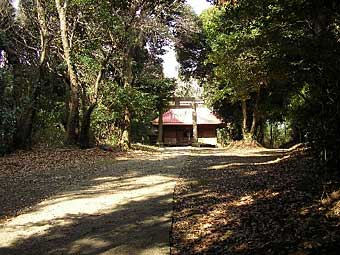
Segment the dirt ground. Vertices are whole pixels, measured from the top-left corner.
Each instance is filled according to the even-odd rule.
[[[182,172],[181,180],[176,187],[172,235],[172,254],[201,254],[260,255],[267,254],[278,255],[282,254],[297,255],[323,254],[328,255],[340,254],[340,184],[338,176],[334,176],[325,182],[323,175],[317,172],[314,162],[303,149],[287,150],[268,150],[259,148],[251,150],[235,150],[222,153],[206,153],[198,151],[189,158],[191,162],[189,171]]]
[[[188,153],[182,150],[166,152],[147,152],[135,151],[128,154],[106,153],[99,151],[78,151],[56,152],[52,157],[50,152],[25,153],[0,159],[2,164],[0,175],[0,209],[2,216],[0,231],[0,255],[35,254],[169,254],[169,234],[171,224],[173,193],[179,172],[186,166]]]
[[[331,254],[339,248],[340,225],[339,216],[334,209],[338,204],[338,200],[331,201],[320,207],[320,196],[318,186],[309,176],[310,159],[287,150],[268,150],[257,148],[246,150],[236,148],[232,150],[193,148],[169,148],[158,152],[132,151],[128,153],[108,152],[97,150],[80,150],[21,152],[0,159],[0,255],[29,254],[137,254],[289,254],[293,255],[320,254]]]

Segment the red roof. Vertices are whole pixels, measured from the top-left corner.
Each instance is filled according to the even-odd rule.
[[[192,115],[193,109],[191,108],[178,108],[176,109],[171,109],[165,113],[163,115],[163,125],[192,125]],[[198,125],[203,124],[222,124],[222,121],[215,116],[208,108],[204,107],[198,107],[196,111],[197,111],[197,123]],[[158,118],[154,119],[151,124],[158,125]]]

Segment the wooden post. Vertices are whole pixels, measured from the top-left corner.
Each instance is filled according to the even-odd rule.
[[[197,105],[195,101],[192,104],[193,112],[192,110],[192,115],[193,131],[193,141],[192,145],[196,147],[196,146],[198,147],[199,146],[198,139],[198,135],[197,118]]]
[[[164,146],[163,137],[163,110],[161,110],[159,111],[159,115],[158,132],[158,136],[157,143],[160,147]]]

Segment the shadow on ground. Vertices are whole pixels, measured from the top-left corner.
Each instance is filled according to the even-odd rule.
[[[28,254],[142,254],[168,254],[172,211],[174,207],[173,223],[171,233],[171,254],[287,254],[296,255],[319,254],[337,254],[340,247],[339,218],[325,218],[325,211],[320,211],[315,198],[319,191],[319,180],[315,179],[311,171],[310,159],[284,150],[260,150],[244,152],[226,152],[222,150],[206,149],[178,150],[170,149],[150,157],[102,161],[90,166],[85,165],[77,168],[54,169],[41,173],[30,173],[26,179],[22,176],[10,177],[7,186],[0,189],[0,196],[7,196],[9,200],[0,206],[7,216],[15,215],[15,210],[26,208],[23,213],[4,221],[0,228],[0,255]],[[24,200],[33,197],[20,206],[20,199]],[[17,200],[12,208],[6,206]],[[5,193],[8,186],[10,193]],[[19,179],[11,182],[11,178]]]
[[[30,174],[30,178],[35,179],[37,184],[44,184],[38,187],[32,183],[26,181],[13,183],[11,191],[18,190],[18,197],[33,196],[29,203],[30,207],[21,214],[4,221],[0,229],[0,255],[35,254],[169,254],[169,233],[171,222],[173,190],[180,170],[186,166],[188,156],[184,153],[170,153],[156,154],[149,158],[124,159],[113,161],[101,162],[95,167],[86,167],[70,169],[52,169],[45,173]],[[10,205],[11,200],[17,199],[15,193],[8,202]]]
[[[340,218],[327,218],[324,211],[320,211],[319,204],[316,200],[320,198],[320,180],[313,175],[310,158],[292,153],[284,150],[264,150],[244,154],[226,155],[206,155],[198,154],[190,158],[192,164],[189,171],[183,173],[182,183],[176,187],[174,221],[172,232],[172,254],[289,254],[293,255],[320,254],[338,254],[340,247]]]
[[[74,215],[68,214],[58,220],[69,223],[69,224],[53,226],[42,234],[36,234],[25,239],[20,239],[13,243],[10,247],[0,248],[0,254],[60,254],[102,254],[106,252],[106,254],[148,254],[158,250],[167,249],[168,235],[159,235],[163,232],[168,232],[169,221],[163,217],[168,214],[168,205],[171,195],[155,198],[145,201],[136,201],[120,207],[115,211],[102,215],[90,215],[78,214]],[[42,225],[50,224],[50,222],[41,222],[32,224],[29,228],[38,228]],[[154,203],[160,205],[163,209],[149,207],[149,205]]]

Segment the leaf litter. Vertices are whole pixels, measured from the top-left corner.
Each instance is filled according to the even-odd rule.
[[[330,182],[325,184],[313,170],[315,166],[307,154],[301,150],[295,151],[267,151],[261,148],[252,147],[250,152],[238,147],[232,151],[221,154],[211,151],[207,153],[196,151],[188,161],[174,192],[174,203],[173,224],[171,234],[171,254],[283,254],[298,255],[321,254],[338,254],[340,247],[340,196],[339,181],[335,178]],[[100,175],[101,168],[118,159],[127,160],[135,157],[149,159],[153,157],[153,153],[144,151],[116,152],[103,151],[96,148],[87,150],[70,149],[60,150],[37,150],[29,152],[20,152],[0,158],[0,222],[18,214],[50,196],[62,191],[65,187]]]
[[[31,151],[20,151],[4,157],[0,157],[0,222],[17,215],[49,197],[56,194],[61,191],[67,186],[74,185],[93,178],[100,175],[104,167],[117,159],[124,160],[137,157],[142,158],[152,157],[152,153],[138,150],[127,152],[113,151],[113,152],[101,150],[98,148],[84,150],[76,149],[38,149]]]
[[[271,151],[259,148],[251,148],[251,153],[245,149],[237,148],[237,153],[230,151],[223,156],[209,155],[193,157],[189,168],[182,172],[182,178],[176,187],[174,196],[175,200],[172,234],[172,254],[289,254],[293,255],[326,254],[339,254],[340,248],[340,188],[338,180],[334,177],[332,184],[325,190],[324,184],[314,170],[315,166],[312,160],[303,149]]]

